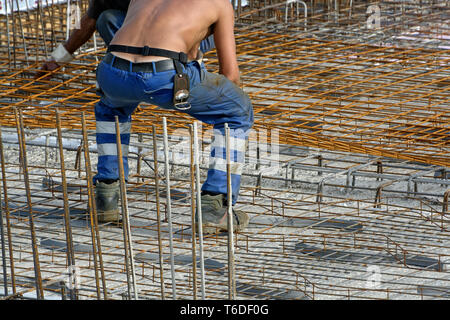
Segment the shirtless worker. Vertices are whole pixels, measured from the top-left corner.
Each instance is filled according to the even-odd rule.
[[[239,86],[239,75],[234,34],[234,10],[228,0],[131,0],[124,23],[112,39],[107,53],[97,69],[97,80],[102,92],[101,98],[95,107],[98,158],[97,173],[95,177],[97,206],[99,221],[113,221],[119,219],[118,201],[119,195],[117,152],[115,141],[115,116],[119,117],[122,144],[129,144],[132,113],[141,102],[147,102],[165,109],[182,111],[207,124],[213,125],[214,131],[207,177],[202,187],[202,216],[204,233],[209,233],[227,229],[227,190],[224,123],[228,123],[231,134],[232,205],[237,201],[248,136],[253,123],[253,109],[249,98]],[[196,60],[200,41],[213,34],[219,60],[219,74],[208,72],[201,61]],[[181,110],[174,95],[174,78],[183,73],[189,77],[189,98]],[[248,224],[250,218],[243,212],[233,210],[234,226],[237,231],[244,229]],[[128,176],[127,154],[123,153],[125,176]]]
[[[36,78],[40,77],[46,73],[43,71],[52,71],[58,68],[61,63],[71,62],[74,58],[73,53],[90,39],[96,30],[97,30],[107,46],[116,32],[122,25],[126,15],[130,0],[90,0],[88,8],[85,14],[80,18],[79,28],[74,29],[65,43],[60,43],[51,54],[49,59],[43,65]],[[204,53],[214,48],[214,41],[212,36],[202,41],[200,45],[200,52]]]

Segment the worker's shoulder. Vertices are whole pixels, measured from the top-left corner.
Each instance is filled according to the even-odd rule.
[[[232,5],[230,1],[231,0],[203,0],[206,2],[204,3],[208,3],[211,6],[215,7],[217,9],[225,9],[229,10],[231,8],[232,10]]]
[[[211,8],[217,13],[219,17],[224,17],[232,15],[234,15],[234,10],[230,0],[206,0],[206,1]]]

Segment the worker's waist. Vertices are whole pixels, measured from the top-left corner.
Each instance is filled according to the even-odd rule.
[[[104,62],[112,66],[112,67],[126,71],[135,72],[162,72],[175,69],[173,59],[168,59],[151,62],[135,63],[130,61],[116,56],[111,53],[107,53],[103,59]]]

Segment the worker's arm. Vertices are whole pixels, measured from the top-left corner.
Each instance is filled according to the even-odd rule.
[[[223,4],[223,8],[218,12],[219,16],[214,27],[214,40],[216,47],[219,60],[219,73],[223,75],[236,84],[239,85],[240,79],[236,53],[236,47],[234,33],[234,11],[232,5],[228,0],[224,0],[221,4]]]
[[[67,41],[64,45],[65,49],[71,54],[72,54],[85,43],[91,38],[96,29],[96,20],[90,17],[86,14],[84,14],[80,21],[80,29],[75,29],[71,34]]]
[[[54,70],[59,67],[58,63],[71,61],[73,58],[73,53],[91,38],[96,28],[96,20],[90,17],[85,13],[80,20],[80,29],[75,29],[71,34],[68,39],[66,43],[62,44],[62,42],[51,54],[50,59],[45,62],[41,69],[41,70],[46,71],[50,71]],[[39,77],[43,75],[42,71],[37,77]]]

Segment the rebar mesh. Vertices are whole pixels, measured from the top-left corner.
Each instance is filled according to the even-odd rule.
[[[448,298],[450,290],[448,265],[450,261],[448,205],[449,189],[449,52],[446,42],[449,7],[442,1],[400,2],[337,2],[340,6],[337,12],[333,2],[309,2],[306,24],[301,11],[297,17],[291,9],[285,16],[285,3],[250,1],[249,7],[239,8],[236,31],[237,50],[243,88],[251,98],[255,113],[255,127],[249,143],[270,143],[278,137],[277,167],[271,167],[275,151],[248,155],[240,198],[236,208],[247,212],[251,218],[249,228],[235,235],[236,292],[239,299],[415,299]],[[7,276],[10,297],[36,297],[36,265],[30,231],[34,229],[45,298],[59,298],[62,289],[67,290],[68,268],[64,199],[69,202],[80,299],[112,298],[130,298],[124,260],[123,229],[111,223],[99,225],[103,278],[92,241],[94,232],[87,214],[88,194],[82,139],[81,113],[85,113],[94,170],[96,162],[94,105],[98,100],[95,90],[95,67],[105,53],[100,37],[87,43],[74,61],[53,72],[51,77],[34,78],[46,56],[66,35],[66,5],[57,4],[0,16],[1,29],[10,31],[0,36],[0,54],[5,58],[0,65],[0,100],[3,153],[2,198],[5,236]],[[159,161],[163,162],[162,141],[162,118],[167,117],[171,139],[171,197],[177,294],[178,298],[199,298],[199,268],[193,273],[193,260],[199,263],[198,244],[192,241],[191,179],[189,155],[179,156],[180,138],[194,120],[184,114],[142,104],[133,116],[133,132],[130,147],[131,174],[127,186],[139,298],[160,299],[162,295],[160,274],[152,125],[156,127]],[[206,295],[207,299],[227,299],[227,234],[204,237]],[[172,291],[164,174],[162,163],[159,172],[164,294],[169,299]],[[379,5],[384,13],[393,11],[394,16],[386,19],[379,30],[366,30],[368,5]],[[23,160],[20,155],[17,110],[23,114],[29,185],[25,183]],[[62,129],[68,193],[64,198],[56,129]],[[206,175],[209,143],[208,126],[203,126],[202,177]],[[217,71],[217,56],[211,51],[204,60],[208,69]],[[61,125],[55,121],[55,109],[60,111]],[[77,1],[83,11],[87,1]],[[441,18],[442,25],[432,24]]]

